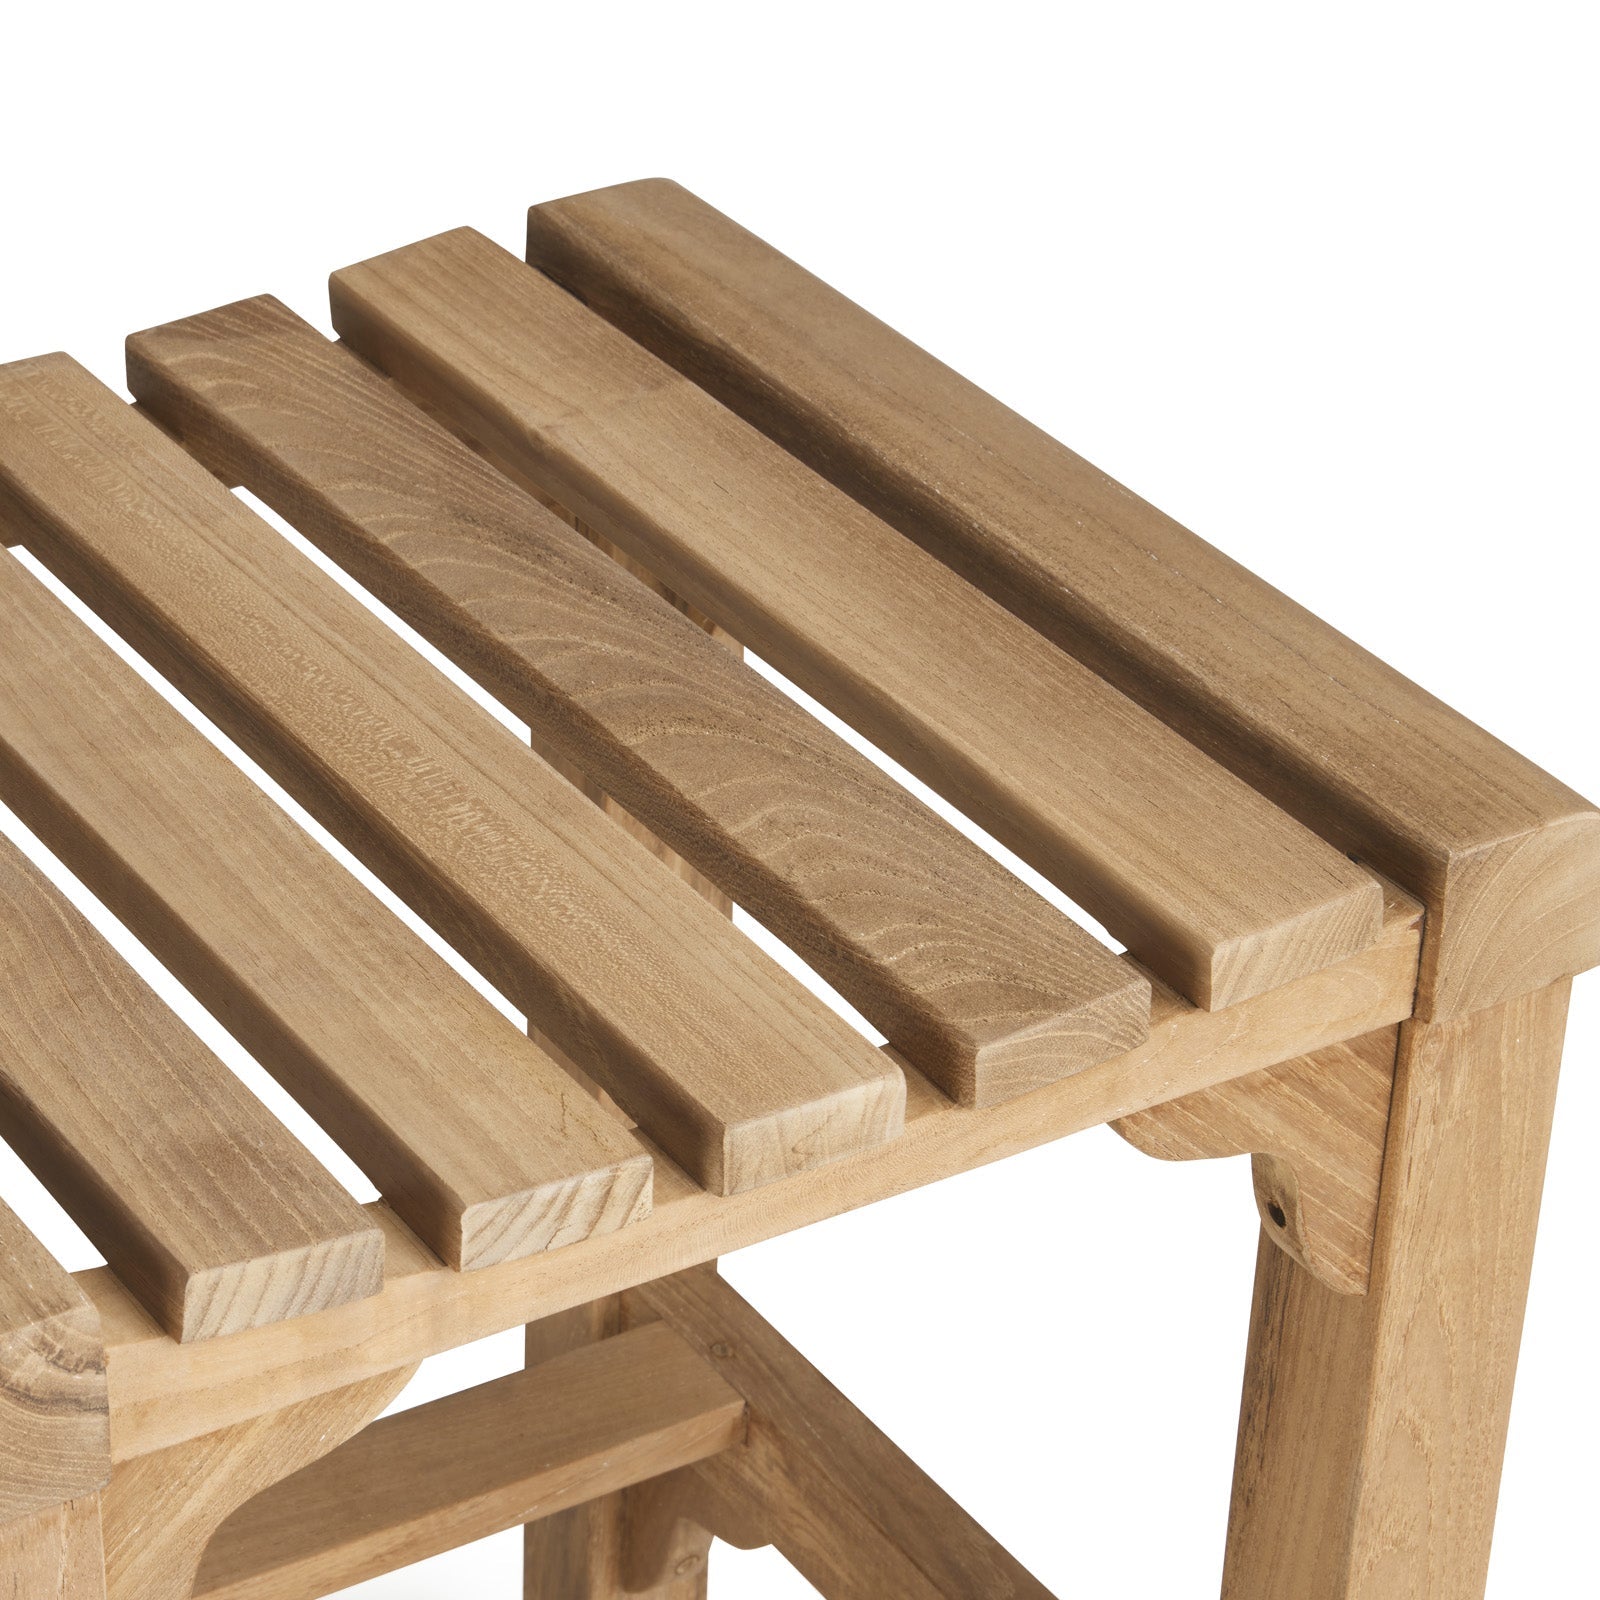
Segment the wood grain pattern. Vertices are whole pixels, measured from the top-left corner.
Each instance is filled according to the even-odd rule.
[[[753,1187],[893,1137],[901,1124],[904,1090],[899,1071],[321,571],[225,490],[178,447],[67,358],[16,364],[0,375],[0,465],[36,553],[230,733],[375,872],[436,927],[698,1180],[721,1194]]]
[[[239,771],[110,653],[9,554],[0,554],[0,796],[335,1137],[430,1247],[452,1266],[474,1267],[622,1226],[649,1204],[650,1164],[635,1142],[564,1073],[396,920]]]
[[[721,888],[644,824],[547,738],[530,730],[530,745],[542,758],[603,809],[605,813],[724,916],[733,916],[734,902]],[[547,510],[698,628],[743,660],[743,649],[723,630],[674,595],[621,550],[600,538],[560,507],[532,495]],[[387,389],[408,409],[418,410],[390,384]],[[183,441],[190,450],[205,459],[192,438]],[[372,369],[355,358],[363,371],[377,378]],[[431,631],[426,636],[438,639]]]
[[[1364,1298],[1335,1295],[1263,1238],[1257,1272],[1224,1585],[1225,1600],[1468,1600],[1483,1593],[1570,986],[1567,982],[1448,1023],[1404,1026],[1370,1291]]]
[[[1321,833],[1424,897],[1431,913],[1419,1016],[1454,1014],[1526,991],[1600,962],[1600,815],[1582,798],[687,191],[663,180],[628,184],[532,208],[528,258],[675,367]]]
[[[623,1594],[650,1600],[707,1600],[712,1535],[694,1520],[695,1501],[678,1493],[678,1486],[689,1475],[681,1471],[651,1479],[630,1489],[624,1497],[627,1544],[624,1553]],[[526,1600],[537,1600],[537,1595],[530,1590]]]
[[[651,1490],[676,1475],[668,1472],[617,1493],[601,1495],[527,1524],[524,1530],[523,1592],[527,1600],[543,1600],[554,1594],[566,1600],[622,1600],[622,1596],[642,1596],[644,1600],[705,1600],[710,1535],[695,1527],[658,1527],[652,1517],[657,1503]],[[530,1368],[614,1337],[625,1328],[622,1296],[612,1295],[541,1318],[525,1328],[526,1363]]]
[[[1340,959],[1376,937],[1381,899],[1374,881],[1086,669],[973,589],[559,289],[471,230],[462,229],[340,271],[331,279],[335,326],[350,344],[471,434],[488,453],[529,473],[594,529],[648,560],[663,580],[949,798],[1098,917],[1146,963],[1198,1003],[1218,1008]]]
[[[1252,1153],[1257,1204],[1265,1234],[1336,1293],[1364,1294],[1369,1278],[1396,1062],[1397,1030],[1392,1026],[1120,1119],[1111,1126],[1138,1148],[1161,1159],[1184,1160]]]
[[[209,1600],[306,1600],[331,1592],[727,1450],[744,1439],[744,1400],[702,1357],[666,1326],[657,1324],[609,1338],[530,1369],[389,1417],[243,1507],[222,1526],[201,1565],[194,1593]],[[546,1588],[550,1600],[579,1600],[570,1589]]]
[[[177,1339],[207,1338],[290,1318],[374,1293],[382,1287],[383,1237],[333,1179],[133,973],[57,890],[9,842],[0,840],[0,978],[8,999],[0,1020],[0,1133],[41,1178],[159,1323]]]
[[[191,1600],[201,1558],[220,1525],[241,1505],[330,1451],[371,1422],[399,1393],[416,1369],[408,1367],[312,1397],[273,1412],[118,1466],[102,1499],[108,1600]]]
[[[84,1293],[4,1203],[0,1203],[0,1526],[54,1508],[68,1501],[89,1497],[105,1483],[110,1471],[106,1366],[99,1315]]]
[[[632,1295],[706,1358],[749,1405],[747,1441],[743,1448],[706,1459],[691,1474],[709,1485],[715,1499],[732,1503],[828,1600],[970,1600],[979,1594],[987,1600],[1050,1600],[1049,1592],[712,1271],[701,1269],[636,1289]],[[721,1531],[714,1513],[707,1517],[712,1532]]]
[[[1148,985],[696,626],[414,406],[349,352],[331,343],[276,301],[263,297],[135,335],[128,343],[130,389],[207,465],[258,494],[536,729],[535,739],[589,778],[794,948],[922,1070],[963,1103],[987,1104],[1133,1047],[1148,1028]]]
[[[574,1600],[616,1600],[622,1587],[621,1565],[626,1536],[623,1495],[614,1493],[590,1498],[581,1504],[527,1524],[524,1531],[523,1588],[525,1600],[541,1600],[550,1594]],[[622,1332],[622,1297],[614,1295],[575,1306],[529,1323],[525,1329],[525,1364],[529,1369],[589,1347]]]
[[[40,1510],[18,1520],[0,1523],[0,1600],[105,1600],[105,1581],[98,1495],[92,1495]]]
[[[450,1276],[378,1207],[388,1237],[384,1295],[307,1317],[281,1330],[253,1330],[222,1341],[182,1346],[163,1336],[106,1271],[80,1275],[105,1324],[113,1407],[113,1453],[119,1460],[306,1393],[435,1353],[674,1272],[782,1233],[1371,1030],[1407,1016],[1414,990],[1419,933],[1416,903],[1396,899],[1383,942],[1347,962],[1222,1012],[1202,1012],[1158,987],[1150,1040],[1134,1052],[990,1109],[960,1109],[909,1069],[907,1127],[901,1138],[808,1175],[725,1200],[708,1195],[663,1161],[657,1167],[655,1211],[622,1233],[462,1278]]]

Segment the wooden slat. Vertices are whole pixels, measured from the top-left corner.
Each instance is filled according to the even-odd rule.
[[[83,917],[9,842],[0,839],[0,982],[7,1000],[0,1018],[0,1132],[49,1188],[159,1322],[177,1339],[207,1338],[297,1316],[377,1292],[382,1286],[383,1240],[361,1209],[105,943]]]
[[[1576,794],[684,189],[649,180],[533,208],[528,257],[666,360],[1324,835],[1426,898],[1431,913],[1420,1015],[1453,1013],[1521,993],[1600,961],[1600,816]]]
[[[658,1166],[656,1209],[633,1228],[528,1262],[506,1264],[463,1280],[444,1272],[378,1209],[389,1228],[385,1294],[274,1329],[254,1330],[227,1340],[182,1347],[161,1335],[107,1272],[81,1277],[106,1322],[115,1422],[113,1453],[119,1460],[283,1403],[286,1396],[344,1383],[631,1287],[809,1224],[1398,1021],[1409,1014],[1416,978],[1419,908],[1402,897],[1392,902],[1382,941],[1346,962],[1224,1011],[1204,1012],[1157,988],[1151,1038],[1133,1052],[990,1109],[961,1109],[910,1070],[906,1126],[903,1137],[822,1170],[728,1199],[708,1195],[667,1165]]]
[[[744,1429],[744,1401],[698,1352],[659,1322],[381,1421],[335,1451],[251,1501],[220,1528],[202,1563],[194,1593],[212,1600],[307,1600],[714,1455],[740,1442]]]
[[[529,1018],[701,1182],[723,1194],[754,1186],[890,1138],[902,1122],[904,1085],[897,1069],[351,597],[229,493],[167,437],[66,358],[45,358],[0,372],[0,470],[35,552],[237,739],[339,837],[529,1013]]]
[[[106,1368],[99,1316],[79,1285],[60,1266],[6,1205],[0,1202],[0,1526],[91,1496],[109,1479],[110,1467]]]
[[[648,1204],[650,1165],[635,1143],[575,1083],[331,860],[308,836],[105,647],[8,553],[0,553],[0,796],[336,1138],[431,1248],[453,1266],[479,1266],[623,1226]]]
[[[527,473],[594,528],[655,565],[662,579],[934,786],[1086,907],[1162,976],[1199,1003],[1219,1008],[1339,959],[1376,937],[1381,899],[1374,881],[1107,685],[566,294],[472,230],[458,230],[341,271],[332,278],[335,326],[352,345],[453,420],[491,456]]]
[[[225,479],[250,487],[536,728],[535,732],[802,954],[916,1065],[964,1103],[988,1104],[1135,1046],[1148,1031],[1149,985],[703,632],[419,410],[348,351],[330,343],[278,302],[264,296],[130,338],[129,383],[140,403]]]

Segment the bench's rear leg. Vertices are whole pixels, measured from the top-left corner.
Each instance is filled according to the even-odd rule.
[[[1339,1295],[1322,1286],[1263,1236],[1258,1265],[1224,1578],[1224,1600],[1479,1600],[1483,1593],[1570,987],[1563,983],[1448,1022],[1407,1024],[1402,1031],[1370,1289],[1366,1296]]]

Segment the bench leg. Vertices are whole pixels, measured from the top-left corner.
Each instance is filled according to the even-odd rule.
[[[256,1494],[332,1450],[383,1411],[416,1369],[409,1367],[318,1396],[184,1443],[118,1464],[103,1495],[106,1582],[109,1600],[190,1600],[206,1546],[222,1521]]]
[[[1224,1600],[1478,1600],[1483,1594],[1570,987],[1565,983],[1449,1022],[1408,1024],[1402,1031],[1370,1287],[1366,1296],[1338,1295],[1316,1281],[1265,1236],[1260,1246],[1223,1586]]]
[[[625,1296],[629,1317],[655,1315],[696,1348],[747,1402],[747,1443],[634,1490],[646,1513],[631,1523],[633,1572],[660,1579],[674,1526],[708,1527],[719,1537],[742,1548],[771,1544],[828,1600],[1052,1600],[1047,1590],[892,1443],[713,1271],[702,1267],[642,1286]]]
[[[682,1522],[661,1534],[673,1542],[665,1580],[628,1586],[633,1565],[628,1559],[631,1525],[638,1516],[648,1514],[652,1501],[631,1491],[602,1497],[527,1524],[524,1530],[524,1591],[526,1600],[655,1600],[705,1600],[707,1559],[712,1536]],[[526,1332],[526,1363],[531,1366],[622,1331],[623,1307],[621,1296],[611,1296],[528,1324]]]
[[[99,1495],[91,1495],[0,1524],[0,1600],[103,1600],[106,1594]]]

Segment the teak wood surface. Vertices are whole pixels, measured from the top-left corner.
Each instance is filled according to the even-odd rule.
[[[422,632],[665,841],[800,952],[925,1073],[966,1103],[986,1104],[1134,1047],[1148,1027],[1148,985],[784,696],[364,366],[276,302],[264,297],[134,336],[129,342],[130,384],[140,403],[221,475],[249,487]]]
[[[677,184],[647,180],[532,208],[527,257],[598,312],[1165,721],[1323,836],[1403,883],[1431,912],[1418,1014],[1474,1010],[1600,963],[1600,815],[1580,796]]]
[[[302,1315],[378,1292],[382,1281],[383,1237],[333,1179],[140,982],[56,889],[6,841],[0,841],[0,974],[9,1001],[0,1022],[0,1131],[45,1180],[166,1330],[179,1340],[212,1337]]]
[[[1377,883],[1061,651],[1056,650],[600,319],[472,230],[459,230],[333,274],[334,326],[355,348],[454,418],[494,457],[518,466],[800,685],[953,800],[1085,907],[1196,1003],[1220,1007],[1352,953],[1375,937],[1381,905]]]
[[[711,1541],[775,1545],[831,1600],[976,1600],[1046,1591],[715,1274],[726,1252],[1104,1122],[1161,1159],[1252,1156],[1261,1232],[1224,1572],[1225,1600],[1480,1600],[1485,1577],[1571,977],[1600,960],[1600,816],[1589,804],[681,188],[654,180],[534,207],[526,264],[462,228],[334,273],[335,344],[267,295],[133,335],[127,403],[60,354],[0,367],[0,540],[24,548],[519,1008],[524,1035],[10,554],[0,551],[0,798],[346,1149],[383,1196],[361,1208],[172,1014],[39,867],[0,840],[0,1130],[106,1256],[107,1266],[70,1276],[0,1202],[0,1600],[302,1600],[522,1523],[529,1597],[707,1600]],[[747,645],[1017,852],[1130,947],[1121,952],[1049,905],[745,663]],[[526,1323],[526,1371],[372,1424],[424,1358]],[[519,741],[229,489],[243,485],[533,729]],[[799,953],[889,1041],[877,1050],[733,925],[737,902]]]

